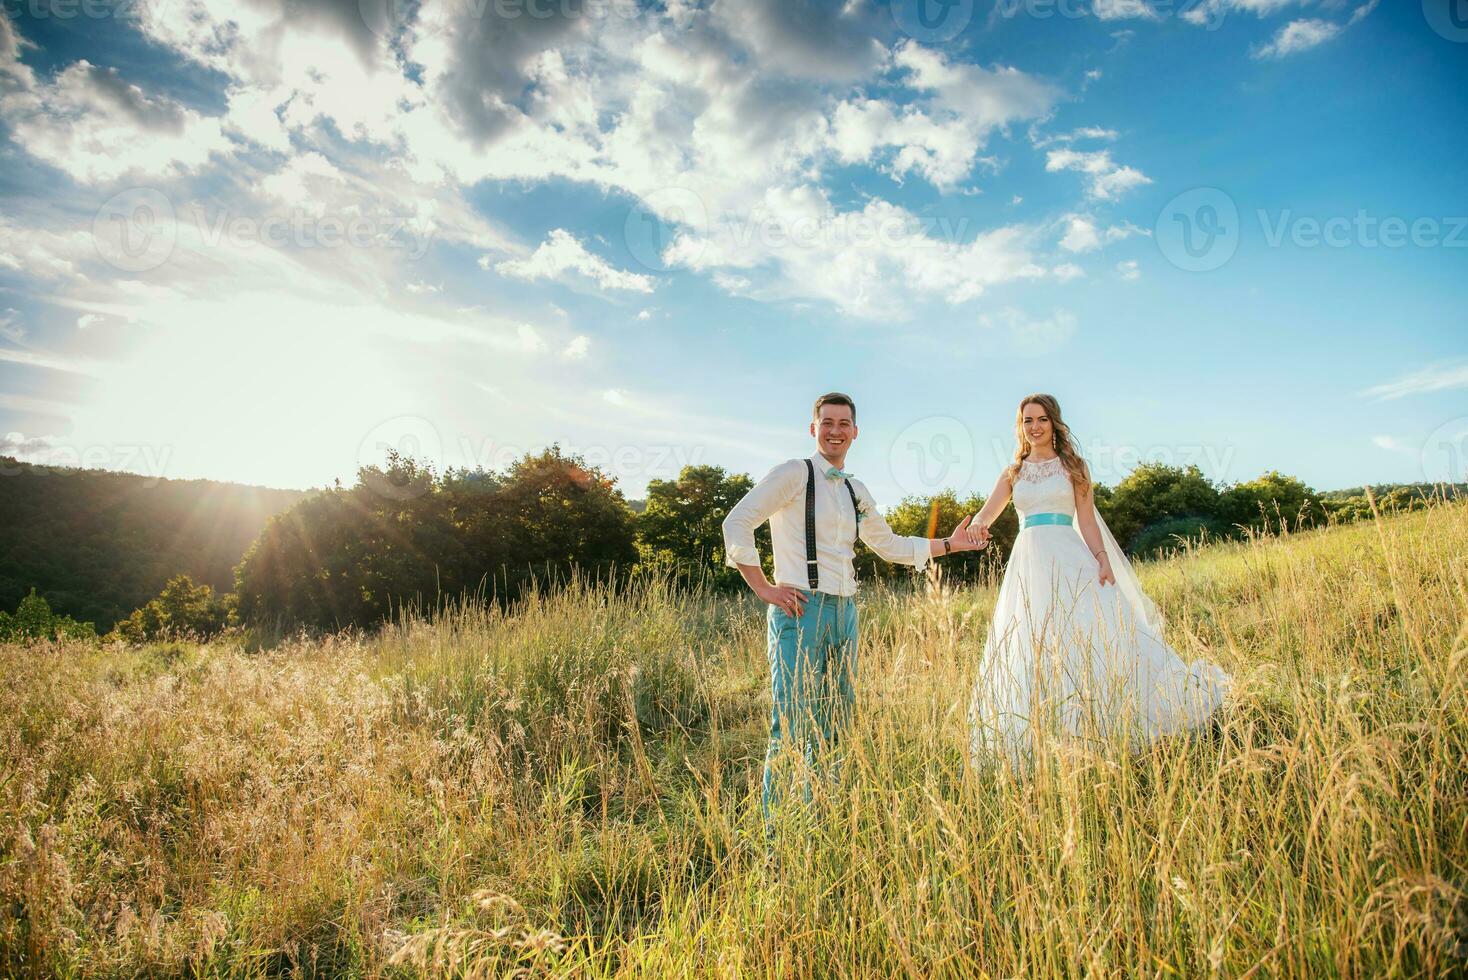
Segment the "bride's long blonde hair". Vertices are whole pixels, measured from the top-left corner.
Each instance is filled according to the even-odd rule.
[[[1014,459],[1007,472],[1011,485],[1017,479],[1022,462],[1029,456],[1032,448],[1024,429],[1024,410],[1026,405],[1038,403],[1049,418],[1052,426],[1054,448],[1074,486],[1084,492],[1091,486],[1088,471],[1083,459],[1075,448],[1070,429],[1063,420],[1059,403],[1053,396],[1041,393],[1027,395],[1019,404],[1016,416],[1016,428],[1017,446]]]

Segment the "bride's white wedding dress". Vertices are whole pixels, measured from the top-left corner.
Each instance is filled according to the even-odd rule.
[[[1097,564],[1075,521],[1075,494],[1060,458],[1038,463],[1023,461],[1011,494],[1022,526],[1010,556],[992,618],[970,712],[976,760],[1005,752],[1018,764],[1027,759],[1037,740],[1056,735],[1092,741],[1124,741],[1134,747],[1166,734],[1205,725],[1224,700],[1231,679],[1220,667],[1204,662],[1187,664],[1164,642],[1161,618],[1099,514],[1095,514],[1118,584],[1100,586]]]

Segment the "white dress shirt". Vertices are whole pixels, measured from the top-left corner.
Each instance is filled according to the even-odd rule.
[[[853,596],[857,590],[853,544],[858,528],[863,542],[886,561],[924,568],[930,557],[931,542],[927,538],[896,535],[888,526],[866,486],[854,477],[849,480],[864,513],[858,525],[845,481],[825,476],[831,465],[818,453],[809,458],[815,469],[815,522],[819,583],[816,591],[841,596]],[[776,584],[809,589],[805,532],[805,497],[807,470],[804,459],[793,459],[777,465],[733,507],[722,524],[728,566],[761,564],[753,536],[756,528],[769,519],[773,546]]]

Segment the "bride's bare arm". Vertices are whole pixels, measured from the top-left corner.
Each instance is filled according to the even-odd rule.
[[[971,527],[987,541],[988,529],[1003,511],[1011,497],[1012,487],[1007,470],[1002,472],[984,506],[972,522]]]
[[[1084,541],[1098,562],[1098,578],[1101,585],[1109,584],[1115,585],[1115,579],[1107,552],[1095,516],[1093,485],[1088,484],[1084,491],[1078,488],[1075,492],[1075,505],[1079,529]]]

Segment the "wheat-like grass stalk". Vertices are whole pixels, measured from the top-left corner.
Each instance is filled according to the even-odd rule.
[[[1447,977],[1468,964],[1468,507],[1444,500],[1425,512],[1340,528],[1187,549],[1141,569],[1182,655],[1220,662],[1236,676],[1235,699],[1218,736],[1173,738],[1141,751],[1056,745],[1025,772],[971,763],[965,710],[995,590],[935,583],[877,589],[862,596],[860,703],[839,778],[816,788],[768,850],[759,821],[758,784],[769,707],[762,618],[750,600],[647,581],[624,595],[585,581],[504,608],[467,602],[400,618],[376,633],[289,639],[268,650],[178,643],[133,650],[51,644],[0,650],[0,975],[601,975]]]

